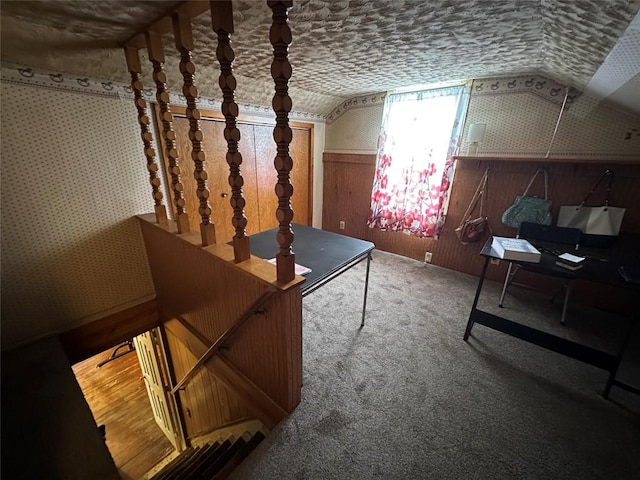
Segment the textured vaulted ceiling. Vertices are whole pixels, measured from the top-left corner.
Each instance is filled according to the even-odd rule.
[[[401,0],[385,1],[363,0],[296,0],[289,14],[294,40],[290,50],[290,59],[295,69],[290,88],[295,110],[327,114],[344,99],[411,85],[462,79],[541,73],[558,82],[584,90],[640,8],[640,0]],[[125,82],[129,79],[119,44],[181,2],[162,1],[126,2],[110,0],[99,1],[4,1],[0,2],[2,17],[2,65],[19,64],[60,72]],[[265,1],[236,0],[234,4],[235,33],[231,40],[237,57],[233,68],[238,79],[237,98],[239,102],[270,105],[274,86],[270,78],[271,48],[268,39],[270,12]],[[215,52],[216,40],[210,26],[210,16],[206,13],[193,20],[196,40],[197,83],[203,95],[220,98]],[[177,68],[177,57],[171,36],[165,38],[169,87],[179,92],[182,80]]]

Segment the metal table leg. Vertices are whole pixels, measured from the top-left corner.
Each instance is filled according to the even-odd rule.
[[[490,261],[490,257],[486,255],[484,264],[482,269],[475,296],[471,311],[466,328],[463,339],[467,341],[474,323],[473,318],[473,314],[476,309],[478,302],[480,294],[486,274],[488,266]]]
[[[362,315],[362,319],[360,327],[361,328],[364,326],[365,322],[366,305],[367,299],[368,287],[369,279],[370,263],[372,259],[371,251],[367,253],[367,258],[366,277],[365,284],[364,297]]]

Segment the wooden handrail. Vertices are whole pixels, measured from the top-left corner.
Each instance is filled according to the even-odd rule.
[[[275,288],[270,286],[263,293],[254,303],[249,306],[241,316],[221,335],[195,363],[184,376],[172,389],[170,393],[174,394],[184,386],[198,371],[224,344],[227,341],[236,333],[238,329],[266,303],[277,291]]]
[[[270,429],[274,428],[279,422],[287,416],[287,412],[259,387],[241,372],[219,352],[215,357],[205,364],[206,368],[231,391],[235,393],[246,408]],[[208,343],[193,327],[178,318],[174,318],[164,323],[163,327],[185,345],[196,356],[202,355],[206,352]]]

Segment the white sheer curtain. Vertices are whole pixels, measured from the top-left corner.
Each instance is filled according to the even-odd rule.
[[[376,171],[372,190],[371,207],[368,224],[372,228],[378,228],[405,232],[421,237],[432,237],[438,235],[443,226],[451,181],[453,177],[453,158],[458,144],[462,126],[468,103],[470,89],[467,85],[386,95],[382,125],[378,145]]]

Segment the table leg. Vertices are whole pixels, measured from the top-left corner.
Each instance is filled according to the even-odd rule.
[[[617,361],[615,365],[609,372],[609,376],[602,394],[603,398],[608,399],[609,394],[612,386],[617,383],[615,379],[624,351],[631,336],[634,326],[634,322],[630,320],[626,335],[624,339],[616,357]],[[633,391],[634,389],[629,390]]]
[[[474,300],[471,311],[466,328],[463,339],[467,341],[474,323],[473,318],[473,313],[476,309],[480,294],[486,274],[488,266],[490,261],[490,257],[486,255],[485,260],[483,265]]]
[[[366,277],[365,284],[364,297],[362,315],[361,325],[360,328],[364,327],[365,322],[366,304],[367,300],[368,286],[369,280],[370,262],[372,258],[371,252],[368,252],[367,256]]]

